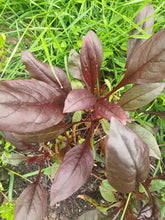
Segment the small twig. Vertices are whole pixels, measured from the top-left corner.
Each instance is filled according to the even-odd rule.
[[[93,173],[90,174],[99,180],[103,181],[104,179],[100,177],[99,177]]]
[[[0,192],[7,201],[10,202],[7,196],[0,190]]]

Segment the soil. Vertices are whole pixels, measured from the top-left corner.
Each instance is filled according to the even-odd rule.
[[[105,178],[104,175],[104,171],[103,164],[97,163],[98,164],[94,164],[94,168],[93,169],[92,174],[89,178],[86,184],[80,188],[77,192],[67,199],[63,201],[58,203],[52,207],[50,207],[50,191],[52,179],[48,176],[43,174],[41,174],[40,181],[47,192],[48,196],[48,205],[47,214],[44,220],[77,220],[79,216],[80,216],[86,211],[94,209],[95,207],[87,201],[82,198],[78,197],[81,195],[87,195],[91,197],[100,203],[104,201],[103,200],[99,191],[99,186],[101,182],[100,178]],[[24,161],[18,166],[6,166],[10,169],[18,173],[24,175],[22,174],[30,173],[33,171],[39,170],[40,166],[40,164],[34,163],[36,162],[27,165]],[[14,181],[13,198],[18,198],[21,193],[26,187],[29,183],[25,180],[16,175],[14,175]],[[3,185],[7,190],[9,186],[9,175],[8,178]],[[37,180],[36,179],[36,176],[31,176],[27,178],[33,181]],[[44,166],[47,167],[47,165]]]

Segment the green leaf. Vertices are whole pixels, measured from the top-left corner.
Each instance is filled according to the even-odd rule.
[[[77,122],[81,121],[82,113],[82,111],[79,111],[75,112],[72,118],[72,122],[75,123],[73,122]]]
[[[130,124],[132,123],[127,123],[127,126],[139,136],[148,146],[150,150],[150,156],[152,156],[156,158],[157,159],[161,159],[161,153],[158,145],[155,138],[154,137],[151,132],[150,132],[146,129],[135,123],[133,124],[134,123]]]
[[[151,183],[152,189],[150,191],[152,192],[160,190],[165,187],[165,181],[163,180],[158,180],[160,179],[156,180],[153,180]]]
[[[25,156],[17,153],[11,153],[8,155],[5,154],[7,153],[3,153],[3,154],[1,158],[3,163],[8,164],[10,164],[16,166],[23,161],[27,159]]]
[[[104,132],[108,135],[109,133],[110,124],[106,119],[102,118],[100,121]]]
[[[60,165],[61,164],[55,164],[57,163],[54,164],[50,167],[44,169],[44,174],[50,176],[51,176],[52,180],[53,179]]]
[[[97,210],[91,210],[85,213],[77,219],[80,220],[99,220],[106,219],[104,220],[108,219],[107,220],[109,219],[107,218],[101,213]]]
[[[111,202],[117,202],[116,198],[115,197],[113,192],[117,191],[108,183],[108,180],[103,180],[102,182],[103,186],[99,186],[100,191],[102,196],[106,201]]]

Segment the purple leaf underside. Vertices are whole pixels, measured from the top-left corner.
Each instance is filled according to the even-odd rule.
[[[100,70],[101,66],[103,58],[103,49],[102,44],[100,40],[96,34],[91,30],[90,29],[87,33],[86,37],[90,40],[93,46],[96,53],[97,58],[98,60],[99,68]]]
[[[154,9],[153,7],[149,2],[137,15],[134,21],[135,25],[136,24],[140,23],[139,28],[140,27],[143,30],[149,35],[151,35],[153,30],[154,20],[154,16],[150,17],[149,19],[148,17],[154,14]],[[127,53],[127,59],[129,60],[130,57],[134,54],[137,49],[146,39],[129,38],[128,40]],[[136,29],[133,29],[130,33],[129,35],[131,36],[133,35],[138,36],[136,35],[141,35],[143,34],[138,32],[140,31]],[[144,20],[146,21],[143,22],[142,24],[141,22]],[[148,18],[148,19],[146,20],[145,19],[147,18]]]
[[[133,87],[123,94],[120,99],[118,103],[124,110],[135,110],[144,106],[148,104],[156,98],[162,91],[165,86],[165,83],[151,83],[147,84],[139,85]]]
[[[91,147],[90,144],[83,143],[76,146],[67,152],[61,165],[56,174],[51,188],[51,192],[50,196],[51,206],[58,202],[62,201],[70,196],[80,188],[87,180],[91,173],[93,165],[93,152]]]
[[[100,102],[99,104],[99,102],[95,104],[95,113],[97,117],[100,116],[108,120],[110,120],[112,116],[113,117],[120,121],[124,124],[126,124],[126,115],[122,108],[118,105],[114,103],[110,102],[103,101],[105,102]]]
[[[96,98],[93,94],[89,92],[85,89],[73,89],[68,95],[65,101],[64,108],[63,112],[66,113],[82,110],[88,109],[92,107],[96,102]]]
[[[141,84],[158,82],[159,81],[163,80],[165,77],[165,40],[164,42],[165,34],[165,29],[162,29],[144,42],[135,52],[131,58],[130,61],[127,66],[127,70],[124,77],[120,83],[121,86],[131,83]]]
[[[68,78],[64,71],[58,67],[54,66],[53,67],[54,69],[55,75],[54,75],[49,64],[44,63],[37,59],[35,57],[31,52],[27,51],[22,51],[22,61],[28,70],[31,77],[47,83],[52,86],[56,88],[60,92],[63,99],[65,98],[67,94],[71,91],[71,86]],[[59,80],[63,88],[60,87],[59,83],[56,78],[57,77]]]
[[[29,185],[21,194],[16,205],[15,211],[14,214],[14,220],[39,220],[43,219],[46,214],[47,208],[47,195],[42,185],[39,182],[37,185],[34,183],[33,183]]]
[[[107,142],[106,153],[106,171],[109,183],[118,191],[122,193],[128,193],[134,191],[135,189],[136,182],[140,182],[146,179],[148,175],[150,166],[149,161],[149,149],[147,145],[143,142],[141,138],[134,133],[134,132],[114,118],[111,119],[109,137]]]
[[[59,102],[60,96],[56,89],[45,83],[40,81],[27,79],[22,80],[0,81],[0,130],[13,132],[20,133],[33,132],[42,130],[53,126],[59,123],[65,117],[62,113],[62,105],[58,104]]]
[[[24,143],[18,140],[17,139],[14,135],[13,133],[9,132],[3,132],[7,140],[14,146],[18,149],[21,150],[27,150],[28,148],[27,144]]]
[[[28,149],[28,145],[34,143],[46,142],[52,140],[56,138],[68,128],[69,128],[69,125],[65,124],[64,122],[60,122],[60,123],[50,128],[42,130],[43,131],[25,133],[21,134],[19,133],[3,132],[5,135],[7,140],[13,145],[17,148],[21,150],[25,150]]]
[[[88,38],[84,36],[81,50],[80,57],[82,72],[82,78],[87,85],[91,87],[91,90],[93,94],[95,84],[99,73],[99,66],[97,56],[94,48],[91,42]]]

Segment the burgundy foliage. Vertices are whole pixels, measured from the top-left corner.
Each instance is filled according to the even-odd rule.
[[[135,24],[142,22],[139,26],[139,29],[134,29],[131,31],[130,32],[130,38],[128,39],[127,52],[127,58],[128,62],[129,60],[138,48],[146,39],[140,38],[141,39],[136,38],[137,35],[141,35],[146,33],[145,32],[149,35],[151,35],[153,30],[154,20],[154,15],[153,17],[154,12],[154,8],[153,7],[149,2],[137,15],[134,21]],[[151,16],[150,18],[143,22],[142,21],[149,17],[150,16]],[[135,38],[131,38],[131,36],[135,36]],[[139,30],[140,29],[142,30]]]
[[[55,205],[54,204],[67,198],[79,189],[86,181],[91,173],[93,166],[93,152],[91,147],[89,143],[85,143],[77,145],[68,152],[66,154],[61,165],[56,174],[51,189],[51,196],[50,194],[51,205]]]
[[[110,117],[114,117],[120,121],[124,124],[126,124],[126,115],[123,109],[118,105],[116,103],[104,101],[99,101],[101,102],[97,102],[95,106],[95,113],[97,117],[101,116],[101,117],[106,119],[109,120],[112,118]]]
[[[137,135],[125,125],[125,126],[114,118],[111,119],[109,137],[107,142],[106,153],[106,160],[105,158],[107,176],[110,184],[116,189],[120,192],[124,193],[128,193],[134,191],[137,182],[140,182],[146,179],[148,175],[150,166],[149,161],[149,149],[146,143],[143,142],[141,138]]]
[[[24,80],[1,81],[0,84],[0,113],[1,111],[0,120],[0,129],[4,131],[16,132],[18,133],[33,132],[45,129],[57,124],[64,118],[62,111],[61,101],[60,93],[53,87],[43,82],[29,79],[22,79]]]
[[[137,218],[137,220],[148,220],[146,219],[155,220],[160,220],[161,218],[161,214],[160,210],[157,205],[155,201],[155,199],[152,200],[154,201],[149,201],[142,209],[139,214]]]
[[[109,92],[108,89],[101,85],[101,77],[100,70],[103,59],[103,48],[101,42],[95,33],[91,29],[83,39],[82,46],[80,55],[76,52],[72,50],[69,56],[68,65],[68,70],[73,77],[80,80],[84,83],[84,89],[78,89],[72,90],[70,82],[63,70],[55,66],[51,66],[42,62],[35,58],[31,52],[27,51],[22,51],[22,61],[28,70],[30,75],[33,79],[24,79],[0,82],[0,128],[4,133],[7,139],[18,149],[23,150],[30,148],[32,143],[49,141],[56,138],[63,132],[65,136],[64,147],[61,151],[66,153],[56,174],[51,188],[50,203],[52,205],[69,197],[81,187],[87,180],[91,173],[93,165],[93,152],[92,147],[95,128],[101,125],[101,119],[110,124],[109,136],[105,138],[109,140],[105,144],[105,161],[107,177],[110,184],[119,192],[124,193],[135,192],[139,182],[143,182],[148,176],[150,164],[149,161],[149,153],[152,147],[152,155],[160,159],[160,150],[156,143],[151,144],[147,140],[147,135],[153,139],[153,135],[145,131],[143,127],[131,126],[131,120],[126,111],[137,111],[146,112],[138,109],[154,100],[164,89],[165,83],[161,82],[165,77],[165,29],[153,34],[149,39],[135,38],[131,38],[135,35],[149,37],[152,33],[154,21],[154,17],[150,16],[155,12],[151,4],[147,4],[139,13],[135,18],[136,28],[131,31],[128,46],[126,68],[123,78],[116,88]],[[45,215],[47,203],[46,194],[42,186],[39,182],[40,172],[36,182],[28,186],[21,195],[16,206],[14,220],[24,219],[42,219]],[[84,136],[85,140],[81,145],[78,139],[73,141],[73,137],[67,136],[67,129],[75,125],[83,124],[86,130]],[[146,219],[158,213],[156,204],[152,202],[147,204],[140,212],[138,219]],[[50,154],[49,151],[44,152],[36,151],[41,154],[28,160],[28,162],[40,162],[42,159],[41,169],[46,158],[54,160],[55,155]],[[83,116],[81,120],[76,122],[67,124],[67,113],[75,112],[82,111]],[[131,83],[133,87],[122,94],[118,102],[115,101],[113,94],[120,88]],[[102,216],[95,212],[91,212],[86,216],[98,217]],[[159,113],[150,112],[164,117],[164,112]],[[133,212],[129,212],[131,217]],[[111,101],[108,99],[111,95]]]
[[[43,219],[44,215],[45,216],[47,209],[47,195],[43,187],[40,183],[36,184],[37,183],[32,183],[23,191],[18,200],[15,210],[14,216],[14,220],[36,220]]]
[[[96,97],[91,93],[84,89],[74,89],[76,90],[72,90],[68,95],[65,101],[64,109],[63,112],[66,113],[82,110],[88,109],[92,107],[96,102]]]

